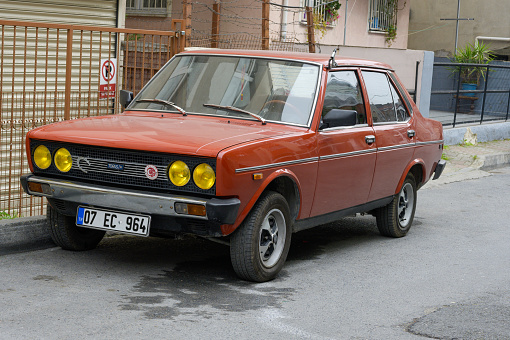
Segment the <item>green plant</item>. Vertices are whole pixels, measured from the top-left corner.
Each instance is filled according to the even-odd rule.
[[[461,64],[465,63],[470,64],[476,64],[485,65],[494,59],[494,56],[488,45],[481,42],[475,41],[474,45],[469,43],[463,48],[457,50],[455,55],[450,61]],[[481,66],[463,66],[459,65],[451,68],[452,73],[456,74],[459,73],[462,82],[467,83],[478,84],[481,75],[485,80],[486,67]]]
[[[17,212],[13,212],[11,215],[9,212],[4,211],[0,211],[0,220],[5,219],[12,219],[20,217]]]
[[[323,38],[326,33],[326,28],[332,24],[336,20],[340,17],[338,11],[342,5],[336,0],[327,2],[323,7],[315,7],[313,13],[313,18],[314,28],[320,32],[320,38]]]
[[[396,38],[397,34],[397,29],[396,25],[391,25],[388,29],[386,35],[386,42],[388,45],[390,47]]]
[[[441,156],[441,159],[446,161],[450,160],[450,157],[443,153]]]
[[[395,40],[397,36],[397,14],[400,9],[398,7],[398,0],[387,0],[385,5],[382,5],[381,11],[385,14],[385,17],[392,18],[390,23],[386,28],[386,37],[385,41],[390,47]],[[405,1],[402,9],[405,7],[406,3]]]
[[[472,156],[473,160],[477,160],[478,158],[478,156],[476,155],[474,155]]]

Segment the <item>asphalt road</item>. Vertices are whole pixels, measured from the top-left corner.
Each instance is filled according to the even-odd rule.
[[[507,205],[510,194],[510,168],[496,170],[489,177],[429,187],[419,191],[415,222],[407,238],[393,239],[378,236],[374,218],[367,216],[346,219],[294,235],[288,262],[279,278],[269,283],[253,284],[238,280],[230,266],[228,247],[199,239],[171,240],[117,236],[106,238],[96,250],[82,253],[64,251],[57,248],[18,254],[0,256],[0,339],[150,339],[261,339],[265,338],[292,339],[421,339],[425,337],[445,339],[510,339],[510,210]]]

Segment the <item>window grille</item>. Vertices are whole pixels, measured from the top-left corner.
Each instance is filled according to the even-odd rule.
[[[127,14],[140,15],[167,15],[167,0],[127,0],[126,5],[126,10]]]
[[[370,0],[369,9],[369,31],[374,32],[388,32],[391,28],[395,28],[396,24],[397,0]]]
[[[338,0],[301,0],[301,6],[303,7],[308,6],[312,7],[314,14],[320,19],[322,19],[322,22],[329,26],[335,26],[337,22],[339,16],[336,10],[336,15],[329,10],[328,11],[329,4],[334,2],[338,2]],[[302,20],[304,22],[306,22],[306,11],[303,11]]]

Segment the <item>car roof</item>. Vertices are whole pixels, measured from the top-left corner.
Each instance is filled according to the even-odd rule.
[[[190,48],[181,54],[194,54],[223,55],[246,56],[250,56],[270,58],[280,58],[299,61],[318,63],[324,66],[328,66],[331,55],[323,54],[296,52],[287,52],[263,50],[249,50],[227,49],[212,49]],[[384,63],[362,59],[341,56],[341,49],[334,58],[339,67],[346,66],[356,66],[387,69],[391,71],[392,67]]]

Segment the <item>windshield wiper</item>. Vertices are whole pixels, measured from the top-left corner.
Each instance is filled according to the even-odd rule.
[[[235,112],[247,114],[253,117],[262,122],[262,125],[266,125],[266,120],[260,116],[251,112],[235,107],[231,106],[230,106],[211,104],[206,104],[208,103],[202,105],[205,107],[209,107],[218,109],[222,110],[226,110]]]
[[[134,102],[150,102],[162,104],[173,107],[174,108],[178,111],[184,116],[187,116],[187,114],[184,109],[183,109],[172,102],[166,100],[155,98],[153,99],[139,99]]]

